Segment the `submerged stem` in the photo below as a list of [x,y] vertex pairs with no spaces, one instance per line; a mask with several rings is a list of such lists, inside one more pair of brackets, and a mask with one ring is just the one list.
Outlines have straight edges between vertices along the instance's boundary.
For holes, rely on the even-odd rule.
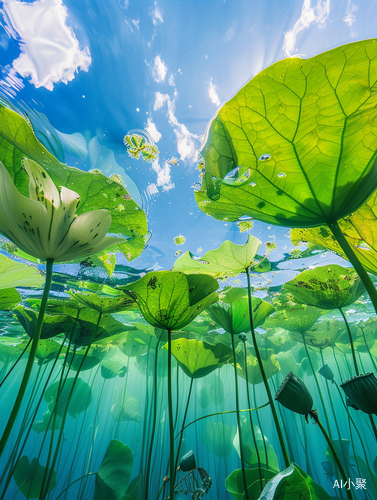
[[344,313],[344,312],[340,306],[339,310],[342,316],[346,326],[349,338],[353,361],[355,369],[356,375],[359,375],[358,365],[357,364],[356,357],[352,335],[349,325],[349,324]]
[[253,344],[261,373],[263,381],[267,394],[271,408],[272,413],[280,444],[282,451],[285,464],[286,468],[288,468],[290,464],[289,456],[288,455],[284,440],[283,435],[272,396],[268,383],[263,364],[257,343],[256,338],[255,332],[253,324],[252,313],[252,306],[251,289],[250,280],[249,269],[246,270],[248,289],[249,311],[251,332]]
[[[333,456],[340,473],[344,482],[346,484],[348,480],[346,476],[345,472],[330,438],[329,437],[320,420],[316,411],[317,410],[311,410],[310,415],[315,421],[319,427],[322,433],[325,438]],[[350,491],[346,489],[346,492],[348,500],[354,500]]]
[[0,457],[1,457],[10,435],[17,417],[28,383],[31,373],[37,349],[41,334],[44,317],[47,305],[48,298],[52,280],[53,259],[48,259],[46,263],[46,280],[36,326],[33,336],[31,348],[24,374],[21,383],[12,411],[0,442]]
[[240,454],[242,474],[244,488],[245,494],[245,499],[249,500],[248,489],[246,478],[245,464],[243,450],[243,444],[241,422],[240,420],[239,409],[238,384],[237,367],[235,348],[234,337],[232,333],[230,333],[232,342],[233,360],[234,369],[235,385],[235,392],[237,415],[237,423],[239,439]]
[[169,423],[170,449],[170,500],[174,500],[174,480],[175,474],[174,449],[174,424],[173,419],[172,396],[172,364],[171,341],[171,331],[172,330],[168,329],[168,401]]
[[377,291],[371,279],[351,247],[344,236],[336,220],[328,223],[328,226],[341,248],[359,276],[363,283],[369,295],[373,305],[377,314]]

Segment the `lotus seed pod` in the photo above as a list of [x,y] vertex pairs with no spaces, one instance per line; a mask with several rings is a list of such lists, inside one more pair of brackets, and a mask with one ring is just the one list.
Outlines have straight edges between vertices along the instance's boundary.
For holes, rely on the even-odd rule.
[[180,461],[180,469],[184,472],[188,472],[196,468],[196,462],[193,450],[191,450],[183,456]]
[[353,377],[340,385],[350,400],[350,401],[364,412],[368,414],[377,414],[377,380],[373,373],[371,372]]
[[334,375],[330,367],[326,364],[325,363],[318,371],[318,373],[324,377],[326,379],[333,382],[334,380]]
[[280,386],[275,396],[275,400],[291,411],[304,415],[307,415],[312,410],[313,404],[313,400],[311,395],[304,383],[299,377],[292,372],[290,372],[286,377]]
[[245,343],[247,339],[247,335],[244,333],[240,333],[238,336],[241,341]]

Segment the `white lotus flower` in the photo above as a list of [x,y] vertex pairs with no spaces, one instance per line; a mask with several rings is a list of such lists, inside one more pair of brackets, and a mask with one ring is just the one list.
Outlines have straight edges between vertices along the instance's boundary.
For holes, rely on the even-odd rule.
[[4,166],[0,161],[0,231],[18,247],[28,254],[43,260],[52,259],[55,263],[74,259],[85,258],[106,248],[125,241],[124,239],[106,236],[111,224],[111,213],[105,209],[94,210],[80,215],[75,215],[80,199],[77,193],[62,186],[59,191],[45,170],[35,162],[26,159],[21,162],[29,177],[29,198],[21,194],[16,187],[10,175]]

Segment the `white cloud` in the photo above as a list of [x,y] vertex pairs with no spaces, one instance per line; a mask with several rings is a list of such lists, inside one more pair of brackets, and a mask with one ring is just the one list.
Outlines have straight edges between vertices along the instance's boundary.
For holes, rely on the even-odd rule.
[[155,57],[154,62],[154,66],[152,70],[153,77],[156,82],[158,83],[163,82],[165,78],[167,73],[167,68],[163,61],[162,61],[160,56],[159,55]]
[[348,0],[348,2],[346,10],[346,15],[343,19],[343,21],[346,25],[350,27],[354,23],[356,19],[355,14],[358,9],[356,5],[354,4],[352,4],[351,0]]
[[129,0],[124,0],[124,9],[127,9],[129,5]]
[[175,83],[174,76],[172,73],[169,77],[169,78],[168,82],[170,86],[175,86]]
[[139,27],[140,19],[131,19],[131,21],[138,30],[140,29]]
[[147,191],[150,195],[157,194],[159,192],[157,186],[153,183],[152,183],[148,185],[146,189]]
[[208,91],[209,96],[213,104],[214,104],[218,107],[220,104],[220,100],[215,87],[212,82],[212,77],[211,79]]
[[169,98],[168,94],[163,94],[159,92],[156,92],[155,95],[154,109],[155,111],[160,109],[165,103]]
[[149,117],[148,119],[146,127],[145,125],[145,130],[148,132],[155,142],[157,142],[161,139],[162,135],[161,134],[157,129],[155,125]]
[[224,42],[228,42],[234,37],[235,33],[235,26],[233,25],[226,31],[224,36],[223,38]]
[[157,186],[162,187],[163,191],[168,191],[171,189],[175,188],[175,184],[171,182],[171,177],[170,173],[171,167],[169,163],[165,162],[163,167],[161,167],[158,160],[155,160],[152,164],[153,171],[154,170],[157,174]]
[[169,122],[174,128],[174,132],[176,136],[177,140],[177,151],[180,156],[180,160],[192,159],[190,160],[196,161],[198,157],[198,151],[195,146],[195,142],[201,140],[200,136],[190,133],[184,124],[179,123],[175,115],[175,101],[178,95],[177,91],[175,90],[173,99],[168,98],[167,102],[168,108],[168,118]]
[[20,42],[21,55],[13,61],[13,68],[23,77],[31,76],[31,82],[36,88],[43,87],[49,90],[53,90],[53,84],[61,82],[66,83],[74,79],[75,73],[79,68],[84,71],[88,71],[91,61],[89,48],[80,49],[79,43],[72,29],[65,24],[68,14],[67,8],[63,5],[62,0],[38,0],[31,3],[27,3],[14,0],[7,0],[3,5],[5,12],[5,18],[8,33]]
[[163,17],[161,9],[158,7],[157,2],[154,3],[155,7],[153,13],[153,24],[156,25],[159,23],[163,23]]
[[314,7],[311,6],[311,0],[304,0],[300,18],[296,22],[291,30],[287,31],[285,34],[283,49],[288,57],[293,55],[297,51],[296,44],[297,35],[303,30],[309,27],[314,21],[321,29],[325,27],[330,11],[330,0],[318,0]]

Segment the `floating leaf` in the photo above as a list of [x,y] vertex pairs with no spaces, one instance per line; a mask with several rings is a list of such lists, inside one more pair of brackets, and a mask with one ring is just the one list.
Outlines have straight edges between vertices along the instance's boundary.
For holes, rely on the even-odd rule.
[[[37,268],[11,259],[0,253],[0,271],[1,277],[0,290],[13,287],[41,287],[45,280],[44,275]],[[0,145],[1,143],[1,135],[0,137]]]
[[283,328],[290,331],[305,332],[312,327],[323,313],[321,310],[304,304],[289,304],[284,309],[277,312],[273,315],[268,317],[265,323],[265,328]]
[[[42,486],[43,486],[46,468],[39,463],[37,458],[33,458],[30,464],[28,457],[24,455],[18,461],[13,473],[13,477],[18,487],[24,496],[31,499],[40,498]],[[57,484],[56,472],[52,470],[51,478],[47,490],[49,492],[55,488]]]
[[184,253],[174,264],[173,271],[181,271],[185,273],[198,273],[207,274],[216,277],[225,277],[235,276],[246,271],[252,263],[262,241],[250,235],[249,234],[247,242],[243,245],[237,245],[228,240],[222,243],[217,249],[209,251],[199,259],[194,259],[191,252]]
[[14,288],[0,288],[0,310],[10,310],[12,309],[20,303],[22,299],[20,293]]
[[83,291],[75,291],[71,290],[70,293],[71,297],[82,305],[93,309],[102,313],[114,313],[128,309],[135,308],[134,302],[130,297],[119,291],[110,287],[96,284],[98,286],[91,287],[93,291],[89,290]]
[[146,321],[157,328],[174,330],[178,330],[188,324],[203,310],[219,299],[216,293],[218,282],[212,277],[200,274],[196,275],[186,275],[180,272],[158,271],[149,273],[134,283],[119,288],[128,291],[136,301]]
[[[235,221],[245,215],[270,223],[291,227],[310,227],[337,220],[354,212],[365,202],[377,187],[376,164],[377,109],[375,64],[377,57],[377,47],[374,40],[366,40],[341,46],[308,59],[288,58],[273,64],[254,77],[229,101],[217,113],[210,126],[206,144],[202,152],[205,162],[205,170],[201,189],[194,193],[200,209],[219,220]],[[232,182],[226,181],[232,175]]]
[[[235,335],[244,332],[250,331],[249,305],[248,298],[248,293],[247,289],[233,287],[224,294],[221,295],[221,301],[213,305],[208,309],[208,313],[212,319],[228,332]],[[269,303],[261,299],[252,297],[253,317],[254,328],[262,324],[267,317],[275,311],[274,307]]]
[[[255,385],[262,383],[263,381],[258,361],[254,354],[254,349],[248,349],[246,356],[248,383]],[[280,365],[272,349],[262,349],[261,355],[265,373],[267,380],[280,370]],[[244,353],[240,352],[237,356],[237,373],[244,378],[246,378]]]
[[[74,323],[73,319],[69,316],[64,314],[45,314],[42,327],[41,339],[49,339],[60,334],[66,334],[72,330]],[[19,305],[14,311],[16,317],[27,333],[31,337],[33,337],[36,327],[38,319],[38,312],[32,309],[26,308],[21,305]]]
[[122,368],[124,367],[123,363],[113,359],[109,360],[105,360],[101,362],[101,376],[105,379],[109,379],[117,377],[119,375],[123,374]]
[[332,265],[318,267],[304,271],[288,282],[284,283],[284,289],[294,296],[295,301],[328,310],[345,307],[351,304],[355,301],[365,292],[365,288],[361,280],[355,271],[349,268],[344,268],[338,265]]
[[[224,364],[230,361],[232,357],[232,351],[223,344],[218,344],[214,346],[202,341],[182,339],[172,341],[172,353],[177,360],[184,373],[191,378],[200,378],[207,375]],[[168,349],[167,343],[164,347]]]

